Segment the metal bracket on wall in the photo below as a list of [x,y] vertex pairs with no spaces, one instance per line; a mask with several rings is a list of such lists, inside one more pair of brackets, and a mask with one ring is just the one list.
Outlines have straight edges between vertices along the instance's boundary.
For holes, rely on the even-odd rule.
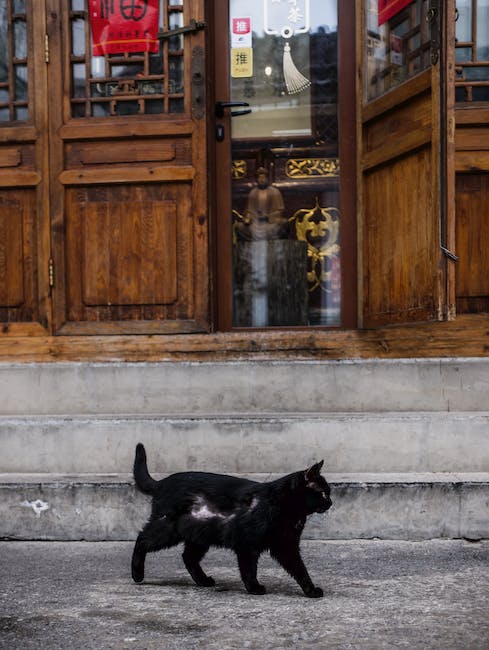
[[459,260],[459,257],[454,253],[447,248],[445,246],[441,245],[441,249],[447,258],[448,257],[451,261],[456,262]]
[[426,20],[430,27],[430,59],[432,65],[436,65],[439,59],[441,32],[440,10],[438,0],[432,0],[426,15]]
[[196,119],[202,119],[205,112],[205,62],[204,51],[202,47],[197,46],[192,49],[191,72],[191,94],[192,116]]

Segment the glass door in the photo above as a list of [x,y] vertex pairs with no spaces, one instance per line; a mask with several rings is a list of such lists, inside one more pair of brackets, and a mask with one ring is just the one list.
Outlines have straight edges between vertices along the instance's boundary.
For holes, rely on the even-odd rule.
[[[344,324],[344,264],[355,274],[354,254],[345,260],[344,204],[340,192],[340,119],[338,1],[331,0],[229,0],[227,24],[221,19],[216,26],[217,42],[225,29],[228,44],[226,73],[223,73],[221,50],[217,47],[216,143],[218,166],[228,177],[229,188],[217,187],[218,194],[229,192],[229,201],[220,200],[219,233],[221,244],[218,266],[227,279],[218,286],[220,291],[228,292],[228,299],[221,297],[227,325],[231,327],[290,327],[317,326],[338,327]],[[354,61],[354,39],[352,30],[350,44],[350,60]]]

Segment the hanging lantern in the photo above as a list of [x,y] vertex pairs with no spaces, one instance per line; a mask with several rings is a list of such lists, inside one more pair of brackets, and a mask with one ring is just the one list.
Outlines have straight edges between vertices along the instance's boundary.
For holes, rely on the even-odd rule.
[[297,68],[292,58],[290,42],[295,35],[309,32],[310,26],[310,0],[264,0],[264,25],[265,33],[272,35],[279,35],[285,40],[283,56],[283,71],[286,88],[289,94],[298,94],[310,86],[310,82]]

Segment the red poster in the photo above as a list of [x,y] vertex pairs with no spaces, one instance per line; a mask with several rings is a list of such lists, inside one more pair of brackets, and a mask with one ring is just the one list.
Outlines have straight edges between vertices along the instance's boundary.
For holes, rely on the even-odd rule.
[[381,25],[413,1],[414,0],[378,0],[378,22],[379,26]]
[[101,56],[105,54],[115,54],[129,52],[158,52],[159,46],[157,37],[158,27],[158,14],[159,0],[89,0],[89,6],[92,37],[92,52],[94,56]]

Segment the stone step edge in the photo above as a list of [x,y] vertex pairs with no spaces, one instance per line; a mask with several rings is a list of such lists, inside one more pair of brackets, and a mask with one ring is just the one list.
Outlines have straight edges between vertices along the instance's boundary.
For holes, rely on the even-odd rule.
[[150,422],[159,420],[174,421],[246,421],[254,422],[262,420],[275,421],[319,420],[330,419],[344,420],[373,419],[389,419],[396,420],[424,418],[435,419],[441,418],[448,419],[464,419],[489,418],[489,411],[450,411],[427,410],[413,411],[351,411],[279,412],[253,412],[209,413],[205,412],[192,414],[182,413],[156,413],[142,414],[100,413],[80,414],[62,413],[17,415],[19,414],[0,414],[0,426],[17,423],[38,422],[45,424],[63,421],[89,422],[96,421],[146,421]]
[[[370,486],[377,485],[381,486],[396,485],[425,485],[434,484],[467,485],[471,484],[478,485],[489,483],[489,472],[459,473],[366,473],[344,474],[330,474],[324,474],[331,486],[360,485]],[[34,473],[30,474],[6,473],[0,473],[0,486],[22,486],[31,487],[36,485],[48,487],[61,487],[65,485],[75,486],[102,485],[117,485],[126,486],[135,484],[130,473],[86,474],[52,474]],[[261,482],[270,481],[285,475],[277,473],[266,474],[262,473],[230,473],[230,475],[247,478]],[[157,479],[170,475],[154,473],[153,476]]]
[[[401,539],[464,538],[472,540],[489,539],[489,473],[343,474],[326,474],[332,488],[333,507],[326,516],[314,515],[309,518],[303,538],[320,539]],[[131,475],[124,474],[0,474],[0,539],[115,541],[120,540],[134,540],[150,514],[150,499],[136,490]],[[260,480],[271,480],[284,474],[243,474],[238,475]]]

